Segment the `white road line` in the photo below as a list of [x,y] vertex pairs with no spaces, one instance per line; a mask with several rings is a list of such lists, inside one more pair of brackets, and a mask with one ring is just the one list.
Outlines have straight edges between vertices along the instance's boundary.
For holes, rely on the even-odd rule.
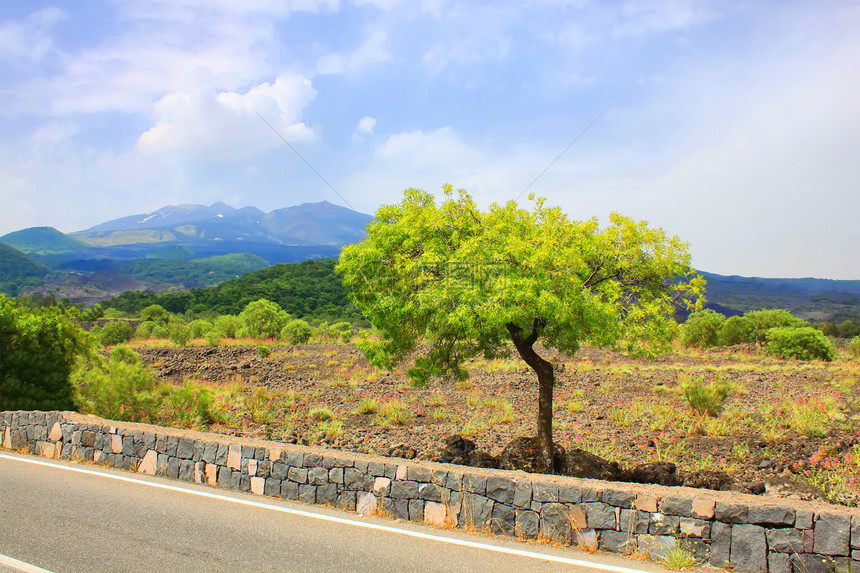
[[[532,551],[497,546],[490,544],[441,536],[389,526],[322,514],[227,496],[215,493],[190,489],[178,486],[154,482],[81,468],[62,465],[36,459],[20,458],[0,453],[0,458],[111,479],[161,489],[263,509],[341,524],[398,534],[416,538],[434,541],[517,556],[537,559],[616,573],[649,573],[644,570],[597,563]],[[43,571],[37,568],[32,571]]]
[[50,571],[13,558],[5,555],[0,554],[0,564],[11,568],[16,571],[24,573],[51,573]]

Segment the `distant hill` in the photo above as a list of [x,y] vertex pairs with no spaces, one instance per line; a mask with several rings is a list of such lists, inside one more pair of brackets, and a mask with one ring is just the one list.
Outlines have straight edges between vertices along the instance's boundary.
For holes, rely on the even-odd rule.
[[0,242],[13,247],[24,253],[34,255],[45,255],[81,252],[87,250],[87,245],[63,233],[52,227],[33,227],[9,233],[0,237]]
[[44,278],[52,272],[49,268],[37,262],[23,252],[7,244],[0,243],[0,292],[12,296],[16,296],[27,289],[40,284]]

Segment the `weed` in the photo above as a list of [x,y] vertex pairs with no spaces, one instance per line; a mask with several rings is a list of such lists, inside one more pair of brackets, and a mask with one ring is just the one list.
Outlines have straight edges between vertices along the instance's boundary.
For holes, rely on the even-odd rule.
[[681,542],[676,540],[675,545],[668,550],[663,558],[663,563],[667,568],[675,570],[682,570],[691,568],[699,564],[695,554],[690,548]]
[[379,410],[375,422],[377,425],[384,426],[396,425],[403,426],[408,425],[411,421],[413,416],[408,410],[406,406],[402,401],[395,400],[383,404]]
[[434,409],[431,415],[434,420],[446,420],[449,416],[448,412],[443,408],[439,407]]
[[333,412],[329,408],[323,407],[316,407],[311,409],[308,413],[308,417],[316,421],[331,420],[334,416]]
[[732,389],[732,385],[716,375],[707,387],[704,383],[704,374],[694,378],[683,373],[679,378],[679,388],[685,398],[692,409],[701,415],[718,416],[722,410],[724,404]]
[[372,398],[365,398],[360,400],[357,410],[357,414],[376,414],[379,408],[378,400]]

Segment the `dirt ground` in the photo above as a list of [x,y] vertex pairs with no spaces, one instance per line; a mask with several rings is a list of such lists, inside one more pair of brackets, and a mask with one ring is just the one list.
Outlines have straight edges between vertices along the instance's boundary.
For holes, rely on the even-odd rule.
[[[577,447],[627,467],[650,462],[673,462],[682,476],[702,470],[726,472],[732,480],[731,489],[798,499],[821,499],[824,492],[800,478],[826,455],[844,462],[855,451],[860,425],[856,421],[860,364],[843,359],[829,363],[805,363],[772,359],[753,347],[731,347],[704,353],[682,351],[649,360],[636,360],[611,351],[586,348],[571,357],[542,352],[557,365],[554,416],[554,439],[569,451]],[[445,438],[457,433],[474,441],[478,449],[495,456],[516,437],[534,435],[537,415],[537,382],[534,373],[519,359],[472,362],[469,382],[437,380],[422,388],[412,386],[402,370],[389,373],[372,368],[353,344],[315,344],[292,347],[271,347],[271,355],[261,356],[256,346],[165,348],[135,348],[161,378],[177,382],[194,379],[232,390],[233,423],[213,425],[210,431],[316,445],[373,454],[435,459]],[[730,381],[733,389],[722,412],[716,417],[693,413],[678,388],[680,377]],[[860,498],[850,486],[829,492],[836,502],[855,505]],[[259,399],[255,408],[247,408],[256,391]]]

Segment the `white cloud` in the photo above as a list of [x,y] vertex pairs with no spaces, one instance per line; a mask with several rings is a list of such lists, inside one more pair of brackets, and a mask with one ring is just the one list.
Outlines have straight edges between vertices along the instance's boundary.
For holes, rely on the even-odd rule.
[[353,140],[363,140],[368,136],[373,135],[377,120],[375,118],[368,116],[364,116],[359,121],[353,135]]
[[362,45],[352,52],[347,54],[340,54],[334,53],[323,56],[317,62],[317,72],[322,75],[331,74],[356,73],[367,66],[391,60],[391,55],[385,47],[387,35],[383,29],[375,29],[370,32]]
[[66,18],[65,12],[57,8],[45,8],[35,11],[21,21],[7,20],[0,22],[0,60],[33,62],[42,59],[52,48],[54,42],[49,30],[58,22]]
[[250,156],[279,143],[277,136],[273,134],[257,114],[263,117],[281,136],[290,141],[314,139],[314,131],[301,121],[302,112],[316,94],[308,79],[294,75],[279,76],[273,83],[262,83],[244,93],[220,92],[204,89],[193,92],[177,92],[166,95],[154,104],[155,124],[138,139],[137,148],[144,153],[173,153],[179,151],[186,157],[223,158],[227,159]]
[[709,0],[629,0],[622,5],[614,31],[617,36],[643,36],[648,34],[687,30],[692,27],[700,25],[716,17],[718,12],[712,7],[713,2]]

